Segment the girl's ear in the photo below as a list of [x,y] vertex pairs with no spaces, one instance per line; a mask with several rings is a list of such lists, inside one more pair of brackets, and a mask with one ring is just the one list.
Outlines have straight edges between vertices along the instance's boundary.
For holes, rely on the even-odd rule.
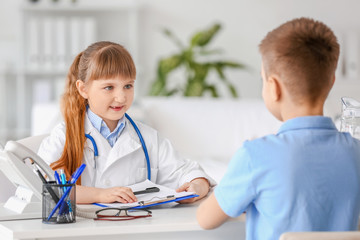
[[85,83],[81,80],[77,80],[76,82],[76,86],[79,93],[83,98],[87,99],[88,97],[88,95],[85,87]]
[[274,102],[279,101],[281,97],[281,87],[279,82],[277,78],[272,76],[273,77],[269,77],[268,81],[270,94],[269,94],[271,98]]

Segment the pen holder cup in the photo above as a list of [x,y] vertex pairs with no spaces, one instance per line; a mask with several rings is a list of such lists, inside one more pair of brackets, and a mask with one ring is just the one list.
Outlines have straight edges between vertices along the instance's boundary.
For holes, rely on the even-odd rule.
[[[51,223],[55,224],[68,223],[72,223],[76,221],[76,188],[75,184],[67,184],[61,185],[54,182],[50,182],[43,184],[42,195],[42,219],[43,223]],[[53,210],[57,207],[56,211]]]

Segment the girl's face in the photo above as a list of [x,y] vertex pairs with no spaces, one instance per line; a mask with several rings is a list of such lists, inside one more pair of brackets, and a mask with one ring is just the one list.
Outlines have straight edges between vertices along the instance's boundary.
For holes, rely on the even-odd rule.
[[77,87],[81,95],[88,100],[88,103],[91,110],[93,112],[102,118],[112,132],[116,127],[119,119],[123,117],[125,113],[130,107],[133,101],[134,95],[134,80],[130,79],[126,79],[122,77],[116,77],[111,79],[100,79],[91,81],[85,85],[83,81],[79,80],[77,82]]

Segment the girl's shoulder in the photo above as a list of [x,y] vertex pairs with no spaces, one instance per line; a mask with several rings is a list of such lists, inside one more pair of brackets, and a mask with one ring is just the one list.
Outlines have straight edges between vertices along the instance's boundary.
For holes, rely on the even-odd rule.
[[[156,129],[140,121],[134,120],[135,123],[137,127],[142,133],[143,131],[146,132],[148,134],[156,134],[159,132]],[[134,128],[134,127],[129,120],[127,120],[127,124],[132,128]]]
[[[164,141],[167,140],[164,136],[162,136],[160,132],[159,132],[153,127],[147,124],[140,121],[134,121],[136,125],[144,139],[151,139],[147,142],[151,142],[154,144],[159,144]],[[127,131],[131,131],[133,136],[135,136],[136,139],[138,136],[134,127],[130,122],[130,121],[127,120],[127,127],[129,130]]]
[[54,162],[60,158],[65,144],[65,123],[61,123],[54,127],[55,128],[51,131],[50,135],[45,138],[41,143],[38,150],[38,154],[43,160],[49,164],[53,163]]
[[65,123],[63,122],[61,123],[60,123],[53,128],[50,134],[50,135],[45,138],[44,139],[41,144],[40,149],[45,146],[49,147],[55,145],[55,146],[64,145],[65,143],[66,133],[65,135],[66,130]]
[[60,122],[62,123],[57,124],[52,130],[50,134],[51,137],[62,138],[66,139],[65,138],[66,127],[65,122]]

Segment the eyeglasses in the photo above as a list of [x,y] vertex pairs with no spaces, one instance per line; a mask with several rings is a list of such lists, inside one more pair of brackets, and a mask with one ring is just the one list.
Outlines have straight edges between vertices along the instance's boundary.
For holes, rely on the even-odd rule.
[[133,219],[151,217],[153,213],[149,210],[145,209],[129,209],[109,208],[105,208],[103,209],[97,210],[95,213],[97,217],[93,220],[98,220],[117,221],[131,220]]

